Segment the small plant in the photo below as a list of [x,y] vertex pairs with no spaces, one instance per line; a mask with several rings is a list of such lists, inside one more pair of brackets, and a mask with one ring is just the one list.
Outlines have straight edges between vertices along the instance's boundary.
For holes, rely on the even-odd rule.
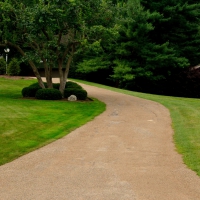
[[45,100],[58,100],[62,99],[62,95],[60,91],[56,89],[39,89],[36,93],[35,97],[38,99]]
[[2,58],[0,58],[0,74],[3,75],[6,73],[6,61]]
[[76,96],[78,100],[85,100],[87,97],[87,91],[83,89],[75,88],[68,88],[64,90],[64,97],[67,98],[72,95],[75,95]]
[[13,58],[8,65],[7,71],[8,75],[13,75],[11,76],[15,75],[19,75],[20,73],[20,66],[19,61],[15,58]]

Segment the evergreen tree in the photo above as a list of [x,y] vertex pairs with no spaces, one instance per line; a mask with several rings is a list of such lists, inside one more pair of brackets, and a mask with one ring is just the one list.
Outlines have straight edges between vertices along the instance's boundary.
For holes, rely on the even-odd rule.
[[153,25],[154,22],[163,20],[163,15],[155,11],[153,12],[144,10],[139,1],[136,0],[132,1],[130,0],[124,7],[124,12],[123,12],[120,20],[118,21],[119,25],[119,31],[118,46],[116,47],[115,58],[114,63],[115,65],[113,69],[114,73],[112,76],[115,80],[119,81],[121,84],[126,83],[124,84],[132,83],[135,79],[139,77],[143,77],[147,79],[155,81],[156,80],[166,79],[171,73],[175,68],[182,68],[188,66],[189,64],[187,59],[176,54],[176,51],[170,46],[168,41],[164,41],[157,43],[150,37],[150,33],[156,29]]
[[141,0],[142,5],[144,5],[145,9],[153,12],[155,11],[160,13],[163,17],[155,20],[152,24],[155,28],[150,33],[150,38],[157,44],[161,44],[169,41],[169,46],[175,50],[177,56],[185,57],[189,62],[189,66],[194,66],[200,63],[200,3],[197,1],[190,0],[186,2],[182,0],[175,0],[177,1],[170,0],[166,1],[166,0],[157,1],[153,0],[144,1],[146,0]]

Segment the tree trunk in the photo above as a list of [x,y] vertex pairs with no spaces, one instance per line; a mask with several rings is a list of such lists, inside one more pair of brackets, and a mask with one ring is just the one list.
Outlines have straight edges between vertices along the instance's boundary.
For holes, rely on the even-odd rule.
[[65,66],[65,70],[63,73],[63,61],[65,58],[68,51],[69,50],[66,50],[66,54],[62,55],[64,56],[58,60],[58,68],[60,76],[60,87],[59,89],[62,95],[64,96],[65,85],[66,85],[67,80],[69,72],[69,70],[74,54],[75,47],[74,45],[76,44],[73,44],[70,46],[71,50],[71,54],[67,61],[66,68]]
[[64,98],[64,91],[66,84],[69,72],[70,65],[73,57],[73,53],[69,58],[66,65],[66,67],[64,73],[62,69],[63,61],[61,60],[59,60],[59,68],[58,66],[59,70],[60,80],[60,85],[59,89],[61,93],[63,96]]
[[72,60],[73,56],[72,54],[69,58],[67,63],[66,66],[64,74],[65,86],[66,84],[69,72],[70,67]]
[[35,65],[32,61],[28,61],[36,77],[41,88],[45,88],[45,86],[39,73]]
[[64,74],[62,69],[62,65],[63,63],[61,59],[58,61],[58,67],[60,79],[60,84],[59,89],[63,97],[64,97],[64,92],[66,81],[64,84],[64,75],[63,77]]
[[46,80],[47,84],[47,88],[53,88],[52,79],[52,67],[48,67],[48,65],[46,59],[42,59],[44,67]]
[[53,88],[52,77],[52,68],[50,67],[46,70],[45,68],[45,75],[47,83],[47,87],[49,88]]
[[[40,75],[37,68],[33,62],[34,61],[29,60],[28,62],[30,65],[33,71],[33,72],[35,75],[41,88],[45,88],[44,84]],[[8,43],[8,45],[13,47],[17,49],[22,56],[25,56],[25,54],[23,50],[17,45],[14,44],[10,42],[6,42],[7,45]]]

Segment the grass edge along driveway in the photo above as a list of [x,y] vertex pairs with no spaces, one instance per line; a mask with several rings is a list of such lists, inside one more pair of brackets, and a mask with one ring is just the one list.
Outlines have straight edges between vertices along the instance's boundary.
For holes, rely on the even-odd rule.
[[71,132],[73,130],[92,120],[96,116],[103,112],[106,107],[104,103],[97,100],[98,99],[93,99],[93,101],[79,102],[57,101],[34,100],[28,99],[23,99],[21,93],[22,88],[36,82],[36,80],[27,80],[23,79],[19,80],[15,80],[3,78],[0,78],[0,153],[0,165],[7,163],[27,153],[39,148],[64,136]]
[[184,162],[188,167],[194,171],[200,176],[200,99],[188,98],[175,97],[158,95],[149,94],[130,91],[111,87],[99,84],[89,82],[80,80],[70,79],[82,83],[98,87],[107,89],[113,91],[146,99],[154,101],[159,103],[165,106],[170,112],[171,117],[172,121],[172,127],[174,131],[174,135],[173,136],[175,145],[177,150],[182,156]]

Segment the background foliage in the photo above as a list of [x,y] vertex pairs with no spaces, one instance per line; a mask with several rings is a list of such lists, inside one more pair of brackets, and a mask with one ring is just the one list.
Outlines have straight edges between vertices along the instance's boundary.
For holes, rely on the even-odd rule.
[[193,70],[193,67],[200,64],[200,3],[196,1],[167,1],[163,0],[158,2],[154,0],[149,1],[137,0],[131,1],[113,1],[115,4],[115,27],[113,36],[107,44],[100,42],[101,47],[100,52],[96,51],[96,55],[87,60],[86,57],[91,54],[85,51],[87,55],[82,59],[78,60],[71,74],[72,77],[79,77],[79,78],[105,84],[138,91],[179,96],[199,97],[199,89],[198,70]]
[[[59,0],[38,0],[32,1],[24,0],[19,4],[12,0],[1,1],[0,9],[1,13],[0,18],[0,25],[1,29],[0,34],[1,42],[0,46],[11,43],[17,45],[22,48],[25,54],[23,60],[30,63],[32,61],[31,66],[36,65],[36,70],[42,60],[47,80],[47,87],[53,87],[51,82],[52,68],[56,68],[59,72],[61,82],[59,91],[64,92],[64,85],[69,72],[70,77],[80,78],[96,82],[133,90],[172,95],[198,96],[198,83],[196,78],[191,73],[193,67],[200,64],[200,2],[191,0],[186,2],[182,0],[168,1],[164,0],[158,1],[152,0],[148,1],[144,0],[113,0],[109,1],[101,0],[96,1],[88,0],[70,0],[64,2]],[[181,74],[185,74],[185,79],[181,78]],[[166,88],[171,87],[171,92]]]

